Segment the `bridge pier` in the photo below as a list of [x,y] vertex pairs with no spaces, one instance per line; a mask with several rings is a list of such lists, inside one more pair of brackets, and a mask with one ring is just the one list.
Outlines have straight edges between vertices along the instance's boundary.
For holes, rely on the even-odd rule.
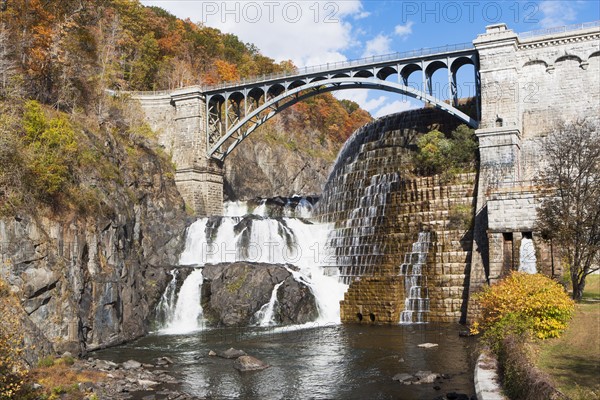
[[215,167],[201,169],[196,167],[181,169],[177,169],[175,177],[175,181],[178,189],[187,206],[196,216],[205,216],[222,215],[223,209],[223,168]]
[[221,215],[223,211],[223,162],[207,157],[207,136],[205,132],[206,117],[204,96],[198,87],[191,87],[163,94],[137,95],[133,97],[139,101],[151,127],[158,132],[158,141],[168,154],[170,154],[176,167],[175,179],[177,187],[186,204],[187,208],[197,216]]

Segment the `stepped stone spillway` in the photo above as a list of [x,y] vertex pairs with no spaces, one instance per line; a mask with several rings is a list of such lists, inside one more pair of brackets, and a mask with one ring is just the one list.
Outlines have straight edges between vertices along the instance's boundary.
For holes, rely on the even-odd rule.
[[448,132],[456,128],[459,122],[437,110],[429,108],[410,111],[382,118],[360,129],[348,140],[337,159],[317,209],[321,219],[335,224],[329,243],[334,250],[341,279],[351,285],[341,305],[341,318],[343,322],[377,323],[399,323],[401,314],[405,307],[405,283],[401,268],[405,254],[417,240],[419,232],[426,231],[431,232],[431,242],[423,274],[426,286],[421,290],[429,296],[428,321],[458,321],[463,318],[466,308],[472,240],[472,234],[469,222],[475,187],[475,174],[461,174],[450,183],[441,182],[438,177],[419,178],[410,175],[408,164],[418,136],[433,129]]

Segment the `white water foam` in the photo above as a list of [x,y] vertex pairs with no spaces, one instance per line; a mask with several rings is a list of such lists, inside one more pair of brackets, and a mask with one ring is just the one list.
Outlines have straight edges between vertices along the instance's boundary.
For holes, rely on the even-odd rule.
[[[242,221],[242,217],[222,217],[218,219],[202,218],[193,223],[188,230],[185,248],[180,257],[180,265],[190,265],[198,267],[185,281],[177,296],[177,301],[162,333],[182,333],[200,329],[204,324],[200,302],[200,287],[203,281],[201,266],[225,262],[245,261],[272,264],[287,264],[297,266],[299,271],[289,270],[297,281],[305,283],[311,290],[315,297],[319,313],[317,324],[340,324],[339,302],[343,299],[347,286],[338,282],[335,258],[326,244],[331,224],[314,224],[294,218],[284,218],[280,220],[262,218],[246,220],[236,234],[234,227]],[[263,318],[262,323],[271,324],[272,316],[267,319]],[[240,209],[237,205],[230,210]]]
[[173,312],[168,320],[165,328],[159,332],[169,334],[184,334],[199,330],[203,327],[203,311],[201,305],[201,286],[203,281],[202,270],[197,268],[188,276],[181,287],[177,296],[177,300]]
[[521,241],[520,250],[520,264],[518,268],[518,272],[523,272],[531,274],[537,273],[536,262],[535,248],[534,247],[533,240],[530,238],[523,237]]
[[256,312],[255,317],[257,321],[258,326],[271,326],[276,324],[274,317],[274,309],[277,302],[277,294],[279,289],[284,282],[282,281],[274,286],[269,302],[262,306],[260,310]]

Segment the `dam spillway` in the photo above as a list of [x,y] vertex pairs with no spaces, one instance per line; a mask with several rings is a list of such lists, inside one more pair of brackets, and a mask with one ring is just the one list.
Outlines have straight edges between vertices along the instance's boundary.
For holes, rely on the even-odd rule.
[[405,257],[422,232],[429,232],[428,258],[422,266],[421,293],[427,293],[428,299],[414,298],[410,304],[420,303],[429,305],[427,312],[418,314],[422,322],[455,322],[463,319],[466,309],[472,242],[471,216],[475,192],[476,174],[460,174],[447,181],[438,176],[426,177],[415,176],[411,167],[412,155],[416,149],[416,139],[421,135],[435,129],[448,133],[460,125],[459,121],[431,107],[383,117],[359,129],[345,144],[338,156],[316,210],[321,221],[335,224],[328,243],[335,255],[340,278],[345,283],[350,285],[340,308],[342,322],[399,324],[406,307],[407,289],[402,267]]

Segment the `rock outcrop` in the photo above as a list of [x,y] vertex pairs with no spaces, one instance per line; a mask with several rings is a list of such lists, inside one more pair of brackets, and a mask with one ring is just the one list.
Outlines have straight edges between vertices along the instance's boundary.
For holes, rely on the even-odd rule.
[[251,356],[246,355],[240,357],[235,360],[233,365],[235,369],[242,372],[249,371],[253,371],[262,370],[270,367],[269,365],[260,360],[256,358]]
[[[138,156],[134,170],[122,168],[119,182],[94,182],[91,187],[96,187],[102,206],[97,215],[84,215],[66,212],[54,213],[42,210],[25,212],[21,215],[0,219],[0,258],[2,277],[16,294],[30,320],[60,354],[65,351],[78,354],[130,340],[147,333],[148,318],[170,279],[167,275],[169,268],[177,263],[179,254],[183,248],[186,216],[184,206],[172,179],[165,174],[163,161],[149,148]],[[114,165],[123,165],[127,156],[118,143],[106,139]]]
[[232,264],[206,265],[203,270],[204,282],[202,286],[202,304],[205,318],[213,325],[224,326],[243,326],[257,322],[255,315],[270,299],[276,285],[282,283],[277,291],[277,301],[274,307],[273,314],[274,321],[278,324],[293,324],[309,322],[319,317],[315,298],[310,289],[306,284],[297,281],[289,270],[295,267],[272,264],[264,264],[244,262],[237,262]]
[[293,151],[284,146],[265,142],[258,135],[245,143],[243,147],[232,153],[225,161],[225,180],[224,195],[227,200],[249,200],[255,198],[269,198],[277,196],[290,197],[294,195],[313,195],[321,193],[322,188],[326,181],[332,160],[312,156],[301,150]]

